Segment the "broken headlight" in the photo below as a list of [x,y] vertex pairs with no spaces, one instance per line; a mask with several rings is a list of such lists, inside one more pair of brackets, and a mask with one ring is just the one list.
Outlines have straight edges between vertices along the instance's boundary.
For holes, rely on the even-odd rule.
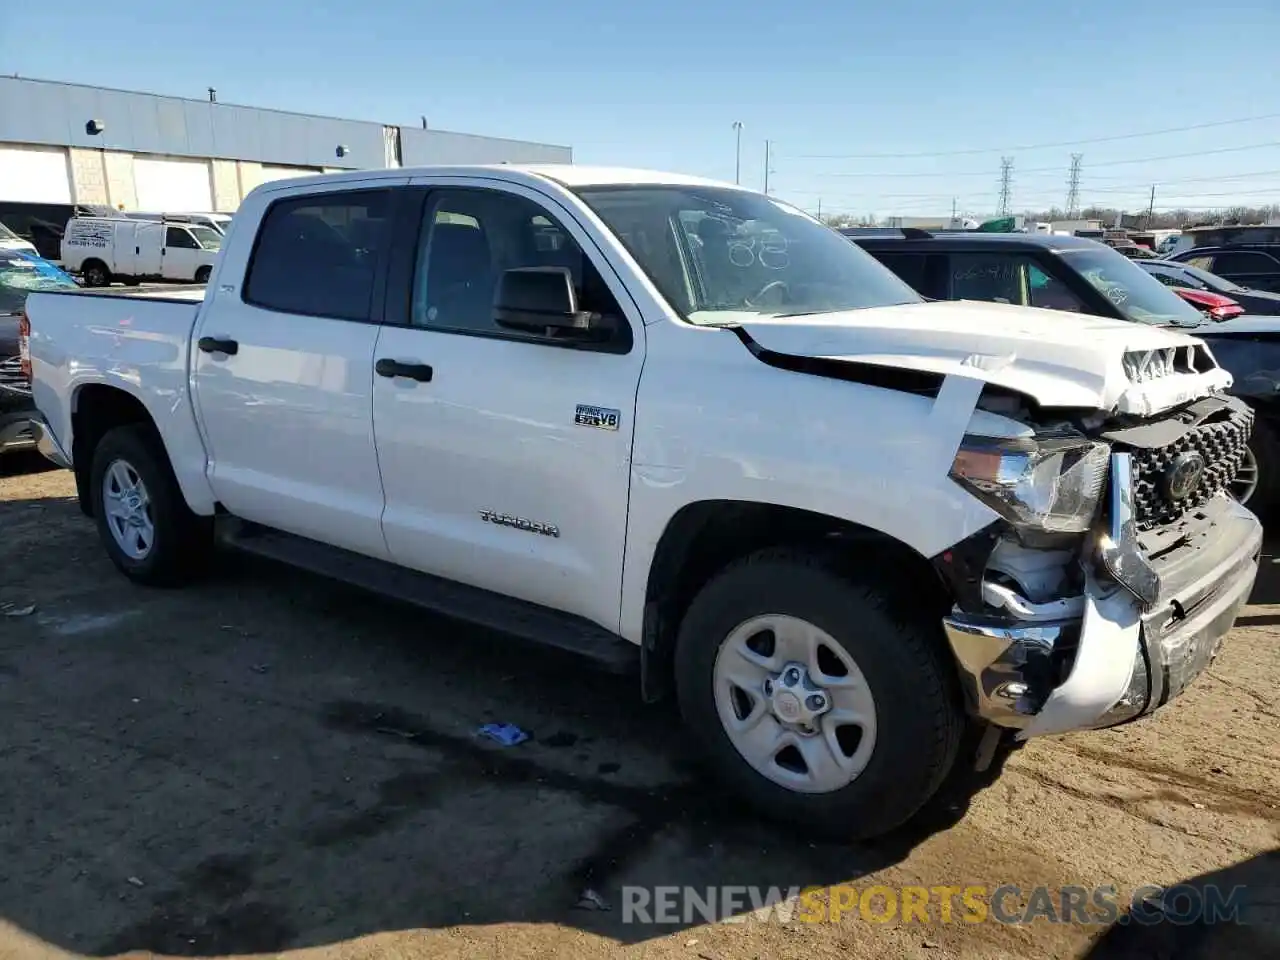
[[1076,436],[1023,439],[992,438],[969,435],[964,438],[953,462],[949,476],[1016,527],[1054,533],[1076,533],[1088,530],[1098,507],[1107,476],[1110,452],[1109,446]]

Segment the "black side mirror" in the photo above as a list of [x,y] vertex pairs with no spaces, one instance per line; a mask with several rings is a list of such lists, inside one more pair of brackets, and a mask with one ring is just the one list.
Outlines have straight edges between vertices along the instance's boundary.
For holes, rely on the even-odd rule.
[[501,277],[494,297],[494,320],[500,326],[518,330],[546,332],[570,331],[587,332],[599,326],[599,315],[579,310],[571,273],[567,268],[545,267],[528,267],[506,270]]

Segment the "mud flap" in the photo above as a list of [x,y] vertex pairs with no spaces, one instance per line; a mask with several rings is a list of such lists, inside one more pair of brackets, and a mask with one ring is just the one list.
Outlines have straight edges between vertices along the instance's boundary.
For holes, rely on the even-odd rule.
[[1019,740],[1089,728],[1125,694],[1130,683],[1139,649],[1141,625],[1141,611],[1135,598],[1119,584],[1102,584],[1088,571],[1085,586],[1085,610],[1076,658],[1068,678],[1054,690],[1032,722],[1017,734]]

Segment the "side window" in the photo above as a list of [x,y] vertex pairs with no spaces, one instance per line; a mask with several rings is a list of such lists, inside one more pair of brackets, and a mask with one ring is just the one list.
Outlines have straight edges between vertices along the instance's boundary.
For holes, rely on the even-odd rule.
[[1085,305],[1061,280],[1045,272],[1036,264],[1028,263],[1027,270],[1028,292],[1028,302],[1030,306],[1079,313],[1086,312]]
[[1193,267],[1211,272],[1214,272],[1214,257],[1210,255],[1204,255],[1188,259],[1184,262]]
[[447,189],[429,193],[418,243],[410,321],[412,325],[447,331],[519,336],[518,332],[499,327],[494,320],[494,295],[503,272],[514,269],[555,268],[569,271],[580,310],[615,318],[620,330],[627,327],[617,302],[599,274],[570,234],[538,204],[518,196],[489,190]]
[[1237,275],[1260,274],[1280,272],[1280,262],[1261,252],[1234,251],[1218,253],[1214,258],[1215,267],[1214,272],[1226,275]]
[[181,228],[169,227],[166,231],[165,246],[171,248],[194,249],[198,249],[199,246],[191,235],[187,230]]
[[928,296],[926,270],[928,258],[924,253],[887,253],[869,250],[879,261],[920,294]]
[[997,252],[955,253],[951,258],[951,295],[953,299],[960,299],[1025,305],[1027,301],[1024,294],[1025,278],[1025,265],[1019,256]]
[[257,238],[244,288],[244,302],[281,312],[360,321],[369,320],[376,275],[387,248],[390,192],[386,189],[310,195],[278,201],[268,209]]

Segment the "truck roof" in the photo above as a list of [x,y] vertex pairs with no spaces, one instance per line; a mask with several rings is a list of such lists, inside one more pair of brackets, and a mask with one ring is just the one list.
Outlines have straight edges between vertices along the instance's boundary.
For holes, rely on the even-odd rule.
[[630,186],[663,185],[698,186],[747,189],[725,182],[675,173],[619,167],[566,164],[551,164],[436,165],[355,171],[333,174],[321,174],[270,181],[262,186],[264,190],[279,185],[292,185],[303,179],[313,184],[338,183],[386,179],[391,180],[417,176],[495,177],[516,182],[530,182],[536,179],[549,180],[568,188],[592,186]]

